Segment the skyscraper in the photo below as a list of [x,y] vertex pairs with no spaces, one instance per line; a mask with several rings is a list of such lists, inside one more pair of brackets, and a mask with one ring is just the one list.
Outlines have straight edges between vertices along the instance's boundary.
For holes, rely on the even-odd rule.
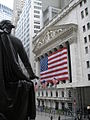
[[32,37],[39,31],[42,26],[42,4],[41,0],[33,0],[29,1],[31,0],[26,0],[25,3],[25,4],[23,8],[22,12],[18,21],[17,26],[15,33],[16,36],[21,39],[27,53],[28,57],[29,57],[33,67],[34,65],[33,59],[32,46]]
[[[13,13],[12,22],[16,27],[17,25],[17,23],[19,19],[20,14],[22,13],[22,9],[24,5],[25,1],[26,0],[14,0],[13,9]],[[15,34],[15,30],[13,30],[13,34]]]
[[9,8],[4,5],[0,4],[0,21],[4,19],[11,20],[12,18],[12,16],[13,10]]

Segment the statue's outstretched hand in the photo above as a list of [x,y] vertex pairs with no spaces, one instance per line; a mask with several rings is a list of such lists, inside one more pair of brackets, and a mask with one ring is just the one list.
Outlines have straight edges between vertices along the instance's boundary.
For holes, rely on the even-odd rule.
[[39,77],[35,75],[31,76],[30,75],[30,80],[37,79],[39,79]]

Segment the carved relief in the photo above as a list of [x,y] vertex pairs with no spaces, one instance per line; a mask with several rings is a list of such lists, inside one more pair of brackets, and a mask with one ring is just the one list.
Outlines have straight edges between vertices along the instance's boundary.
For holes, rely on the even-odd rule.
[[[67,35],[67,32],[69,34],[71,28],[73,28],[73,24],[72,26],[70,25],[71,26],[67,25],[66,26],[64,25],[59,26],[61,25],[58,26],[55,26],[47,28],[46,29],[45,31],[41,33],[40,37],[37,39],[36,40],[35,44],[34,42],[35,47],[34,45],[34,51],[36,51],[40,49],[42,47],[47,44],[51,41],[55,39],[59,36],[62,36],[63,33],[65,38],[65,35]],[[72,30],[71,32],[73,32]],[[75,26],[75,25],[74,24],[74,26]],[[64,33],[65,33],[66,34],[64,34]]]

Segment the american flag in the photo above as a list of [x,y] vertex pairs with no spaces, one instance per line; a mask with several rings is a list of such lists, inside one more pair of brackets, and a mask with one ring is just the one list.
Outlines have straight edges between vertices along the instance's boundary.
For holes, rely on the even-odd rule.
[[68,48],[65,47],[61,48],[62,49],[55,51],[57,52],[53,52],[52,54],[48,56],[46,55],[45,57],[40,59],[40,81],[42,82],[44,80],[48,82],[53,82],[51,81],[55,78],[59,80],[59,81],[62,80],[68,80],[68,68],[67,53],[67,49]]

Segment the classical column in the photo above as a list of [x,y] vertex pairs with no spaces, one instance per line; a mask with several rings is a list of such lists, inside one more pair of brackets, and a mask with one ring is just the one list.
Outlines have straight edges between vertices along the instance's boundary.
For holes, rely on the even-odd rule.
[[40,58],[38,58],[36,62],[36,75],[39,76],[40,76]]

